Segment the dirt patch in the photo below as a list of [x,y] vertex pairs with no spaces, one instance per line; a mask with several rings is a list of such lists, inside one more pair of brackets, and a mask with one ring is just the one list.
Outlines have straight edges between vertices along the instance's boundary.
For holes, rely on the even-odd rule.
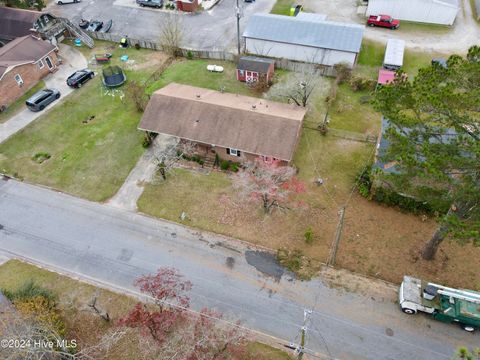
[[344,269],[333,268],[325,266],[320,271],[319,276],[326,285],[339,291],[344,292],[352,292],[373,298],[377,301],[383,301],[394,302],[397,298],[397,286],[380,280],[359,275]]
[[434,261],[425,261],[420,258],[420,249],[433,233],[437,225],[434,220],[425,216],[418,216],[410,214],[369,201],[355,194],[352,204],[346,211],[344,230],[337,257],[337,265],[354,271],[387,280],[399,284],[405,274],[411,275],[452,286],[480,289],[480,273],[472,269],[480,269],[480,248],[469,245],[462,246],[457,243],[446,241],[440,248]]
[[168,55],[162,52],[156,51],[148,55],[148,60],[144,62],[140,63],[136,62],[130,65],[130,69],[135,70],[140,70],[158,66],[164,63],[169,57]]

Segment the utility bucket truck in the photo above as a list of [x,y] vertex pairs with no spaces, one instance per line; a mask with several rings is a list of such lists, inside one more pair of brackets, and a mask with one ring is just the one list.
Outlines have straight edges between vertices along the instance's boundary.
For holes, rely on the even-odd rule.
[[436,319],[447,323],[456,322],[466,331],[472,332],[476,329],[480,329],[480,292],[469,290],[461,290],[423,281],[409,276],[405,276],[399,290],[399,303],[402,311],[408,314],[415,314],[420,311],[431,314]]

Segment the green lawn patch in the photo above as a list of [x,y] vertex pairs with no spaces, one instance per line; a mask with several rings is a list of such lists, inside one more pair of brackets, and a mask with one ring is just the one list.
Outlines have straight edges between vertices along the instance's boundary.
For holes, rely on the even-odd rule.
[[[254,91],[243,82],[236,80],[236,65],[232,62],[213,60],[178,60],[165,70],[160,79],[149,86],[146,92],[152,93],[156,90],[172,82],[216,90],[217,91],[222,90],[226,92],[252,96],[261,96],[261,93]],[[223,67],[224,71],[220,73],[211,72],[206,69],[208,64],[215,64]],[[277,78],[286,72],[280,70],[276,70]]]
[[27,92],[14,102],[8,106],[8,107],[4,112],[0,112],[0,124],[8,120],[12,117],[17,114],[21,111],[26,108],[25,101],[30,97],[36,92],[44,88],[46,83],[42,80],[41,80]]
[[270,13],[275,14],[281,15],[285,15],[289,16],[290,12],[290,8],[294,5],[294,1],[292,0],[277,0],[270,12]]
[[381,126],[381,115],[375,111],[369,102],[371,97],[370,91],[360,91],[354,92],[351,88],[349,84],[343,84],[338,87],[336,99],[331,108],[329,114],[330,123],[328,127],[336,129],[365,134],[373,134],[377,135]]
[[[137,113],[133,105],[121,99],[122,89],[115,91],[104,90],[99,75],[80,89],[75,91],[61,103],[0,145],[0,171],[33,182],[49,186],[93,201],[104,201],[115,194],[143,151],[141,144],[143,135],[137,128],[141,114]],[[49,154],[48,160],[41,154]],[[45,161],[38,161],[41,157]]]

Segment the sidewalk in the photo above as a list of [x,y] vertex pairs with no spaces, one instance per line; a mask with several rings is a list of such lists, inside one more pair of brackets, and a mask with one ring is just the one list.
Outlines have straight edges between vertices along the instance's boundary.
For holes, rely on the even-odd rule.
[[137,211],[137,202],[143,192],[143,182],[150,181],[154,174],[156,167],[154,159],[154,152],[160,152],[168,146],[178,142],[177,138],[162,134],[159,134],[155,139],[152,145],[147,149],[128,176],[124,183],[115,196],[108,201],[108,204],[115,207],[131,211]]
[[63,61],[56,72],[49,75],[44,79],[47,88],[54,88],[60,90],[61,96],[59,100],[55,101],[47,107],[44,111],[36,112],[32,112],[26,108],[2,124],[0,124],[0,143],[1,143],[20,130],[28,125],[36,119],[51,110],[53,107],[62,102],[65,97],[73,91],[73,90],[66,85],[66,80],[69,75],[75,71],[87,67],[87,61],[81,53],[72,47],[60,43],[59,48],[59,54]]

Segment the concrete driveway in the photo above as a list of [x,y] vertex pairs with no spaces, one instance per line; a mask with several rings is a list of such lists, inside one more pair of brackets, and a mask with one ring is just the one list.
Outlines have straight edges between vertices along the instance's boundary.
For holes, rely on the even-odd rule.
[[76,70],[86,68],[87,66],[87,61],[81,53],[72,47],[63,44],[59,44],[59,54],[63,61],[63,62],[56,72],[50,74],[44,79],[47,88],[55,88],[60,90],[61,95],[60,99],[55,101],[47,106],[45,110],[38,112],[33,112],[27,109],[26,107],[20,112],[2,124],[0,124],[0,143],[4,141],[11,136],[32,122],[40,116],[50,111],[53,107],[62,102],[65,97],[73,91],[73,90],[66,85],[66,80],[69,75]]
[[[147,8],[142,8],[136,5],[134,0],[84,0],[80,3],[61,6],[51,3],[48,8],[53,14],[71,19],[74,23],[78,23],[80,19],[96,19],[104,21],[112,19],[113,23],[111,33],[121,35],[127,35],[132,38],[158,41],[161,27],[166,15],[166,11]],[[236,50],[236,29],[235,6],[236,0],[222,0],[211,9],[195,14],[180,13],[184,25],[185,35],[183,47],[201,50]],[[258,12],[269,12],[276,0],[259,0],[253,3],[246,3],[240,0],[243,10],[243,17],[241,21],[241,33],[246,22],[251,15]]]
[[[14,257],[24,258],[52,269],[117,290],[139,292],[132,286],[133,280],[142,274],[152,273],[162,266],[176,266],[193,284],[191,299],[193,308],[197,310],[205,306],[215,308],[236,319],[241,319],[248,328],[283,339],[283,344],[298,338],[305,308],[313,309],[307,332],[307,348],[317,353],[320,359],[450,360],[456,348],[463,345],[472,348],[480,343],[480,333],[469,334],[456,326],[439,322],[426,315],[409,316],[401,312],[395,303],[396,287],[381,282],[341,275],[337,272],[329,276],[336,281],[329,283],[325,274],[311,281],[299,281],[277,264],[273,255],[232,239],[187,228],[180,225],[144,216],[107,205],[90,202],[46,189],[11,180],[5,181],[0,179],[0,250]],[[346,289],[355,289],[361,293],[351,292]]]

